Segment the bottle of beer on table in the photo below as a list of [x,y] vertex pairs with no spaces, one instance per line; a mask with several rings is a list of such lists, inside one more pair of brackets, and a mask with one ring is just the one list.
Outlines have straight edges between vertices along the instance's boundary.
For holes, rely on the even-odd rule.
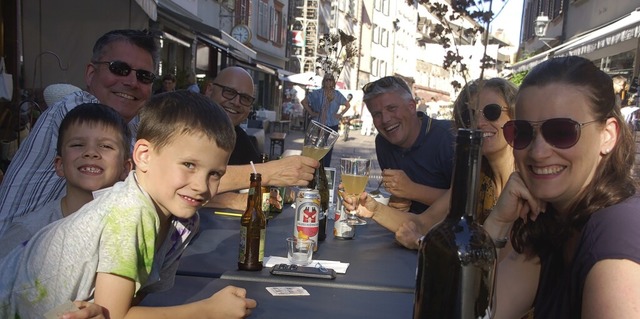
[[[266,186],[261,186],[261,203],[262,211],[266,217],[267,221],[273,217],[270,213],[270,187]],[[267,153],[262,153],[261,156],[261,161],[262,163],[266,163],[269,161],[269,157]]]
[[478,207],[477,198],[480,180],[479,175],[480,171],[482,132],[473,130],[459,129],[457,138],[450,210],[444,221],[431,229],[423,239],[419,247],[418,262],[413,318],[450,318],[454,319],[471,318],[492,318],[495,311],[494,298],[494,281],[496,262],[496,249],[491,238],[477,221],[477,214],[481,211]]
[[260,271],[263,267],[264,250],[266,229],[266,218],[262,210],[261,203],[262,196],[261,191],[261,174],[257,173],[252,173],[250,179],[251,182],[248,195],[247,207],[241,218],[240,236],[238,265],[238,269],[244,270]]

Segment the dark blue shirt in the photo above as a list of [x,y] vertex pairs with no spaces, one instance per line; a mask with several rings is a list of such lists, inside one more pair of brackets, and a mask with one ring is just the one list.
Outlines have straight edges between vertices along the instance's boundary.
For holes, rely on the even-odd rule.
[[[379,134],[376,138],[376,153],[381,169],[402,169],[412,181],[419,184],[441,189],[446,189],[450,187],[453,170],[455,141],[455,133],[451,121],[432,119],[420,111],[416,115],[422,119],[421,133],[411,148],[405,149],[392,144]],[[413,200],[410,211],[414,213],[420,213],[427,209],[428,205]]]

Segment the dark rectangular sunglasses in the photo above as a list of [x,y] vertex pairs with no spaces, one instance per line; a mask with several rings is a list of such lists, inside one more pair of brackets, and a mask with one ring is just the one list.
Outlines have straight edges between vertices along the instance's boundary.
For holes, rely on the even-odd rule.
[[132,71],[136,71],[136,79],[140,82],[144,84],[152,84],[155,78],[155,74],[149,71],[140,69],[133,69],[130,65],[125,62],[121,61],[94,61],[93,64],[107,64],[110,72],[115,75],[120,76],[128,76]]
[[[485,119],[491,122],[495,121],[499,119],[502,112],[508,109],[503,109],[500,105],[492,103],[484,106],[481,112]],[[475,115],[475,110],[467,108],[461,114],[463,122],[466,127],[471,127],[472,114]]]
[[539,127],[539,131],[546,142],[552,146],[559,149],[567,149],[573,147],[579,140],[581,133],[581,128],[586,125],[597,122],[596,120],[580,123],[568,118],[554,118],[549,120],[531,122],[523,120],[512,120],[507,122],[503,127],[503,133],[508,144],[515,149],[520,150],[527,148],[532,142],[535,136],[535,127]]
[[407,86],[406,82],[394,76],[386,76],[375,81],[365,84],[362,88],[364,94],[370,93],[373,89],[373,88],[378,86],[386,88],[390,87],[394,85],[401,87],[410,94],[412,94],[411,90]]

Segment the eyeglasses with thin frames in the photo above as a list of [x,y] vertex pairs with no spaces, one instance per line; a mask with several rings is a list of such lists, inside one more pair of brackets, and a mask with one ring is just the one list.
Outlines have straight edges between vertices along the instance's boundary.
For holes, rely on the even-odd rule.
[[240,93],[234,89],[217,83],[212,83],[212,84],[221,88],[222,90],[221,94],[225,99],[232,100],[237,96],[239,96],[239,98],[240,104],[246,107],[251,107],[251,106],[255,100],[255,98],[247,94],[241,93]]
[[107,64],[110,72],[115,75],[124,77],[129,75],[132,71],[136,71],[136,79],[140,82],[144,84],[152,84],[156,77],[155,73],[145,70],[132,68],[128,63],[121,61],[94,61],[91,63],[95,65],[100,64]]

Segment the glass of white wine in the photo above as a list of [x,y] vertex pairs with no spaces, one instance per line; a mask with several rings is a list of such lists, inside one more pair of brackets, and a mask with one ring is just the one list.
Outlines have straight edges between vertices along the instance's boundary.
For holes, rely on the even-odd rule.
[[[354,205],[357,209],[359,195],[365,190],[369,176],[371,163],[370,159],[356,158],[341,158],[340,163],[342,184],[346,193],[350,196],[355,197]],[[347,225],[365,225],[367,222],[356,215],[356,210],[351,210],[347,216]]]
[[336,142],[339,136],[337,132],[327,126],[315,121],[311,121],[305,135],[302,153],[302,155],[313,158],[319,161],[326,155]]

